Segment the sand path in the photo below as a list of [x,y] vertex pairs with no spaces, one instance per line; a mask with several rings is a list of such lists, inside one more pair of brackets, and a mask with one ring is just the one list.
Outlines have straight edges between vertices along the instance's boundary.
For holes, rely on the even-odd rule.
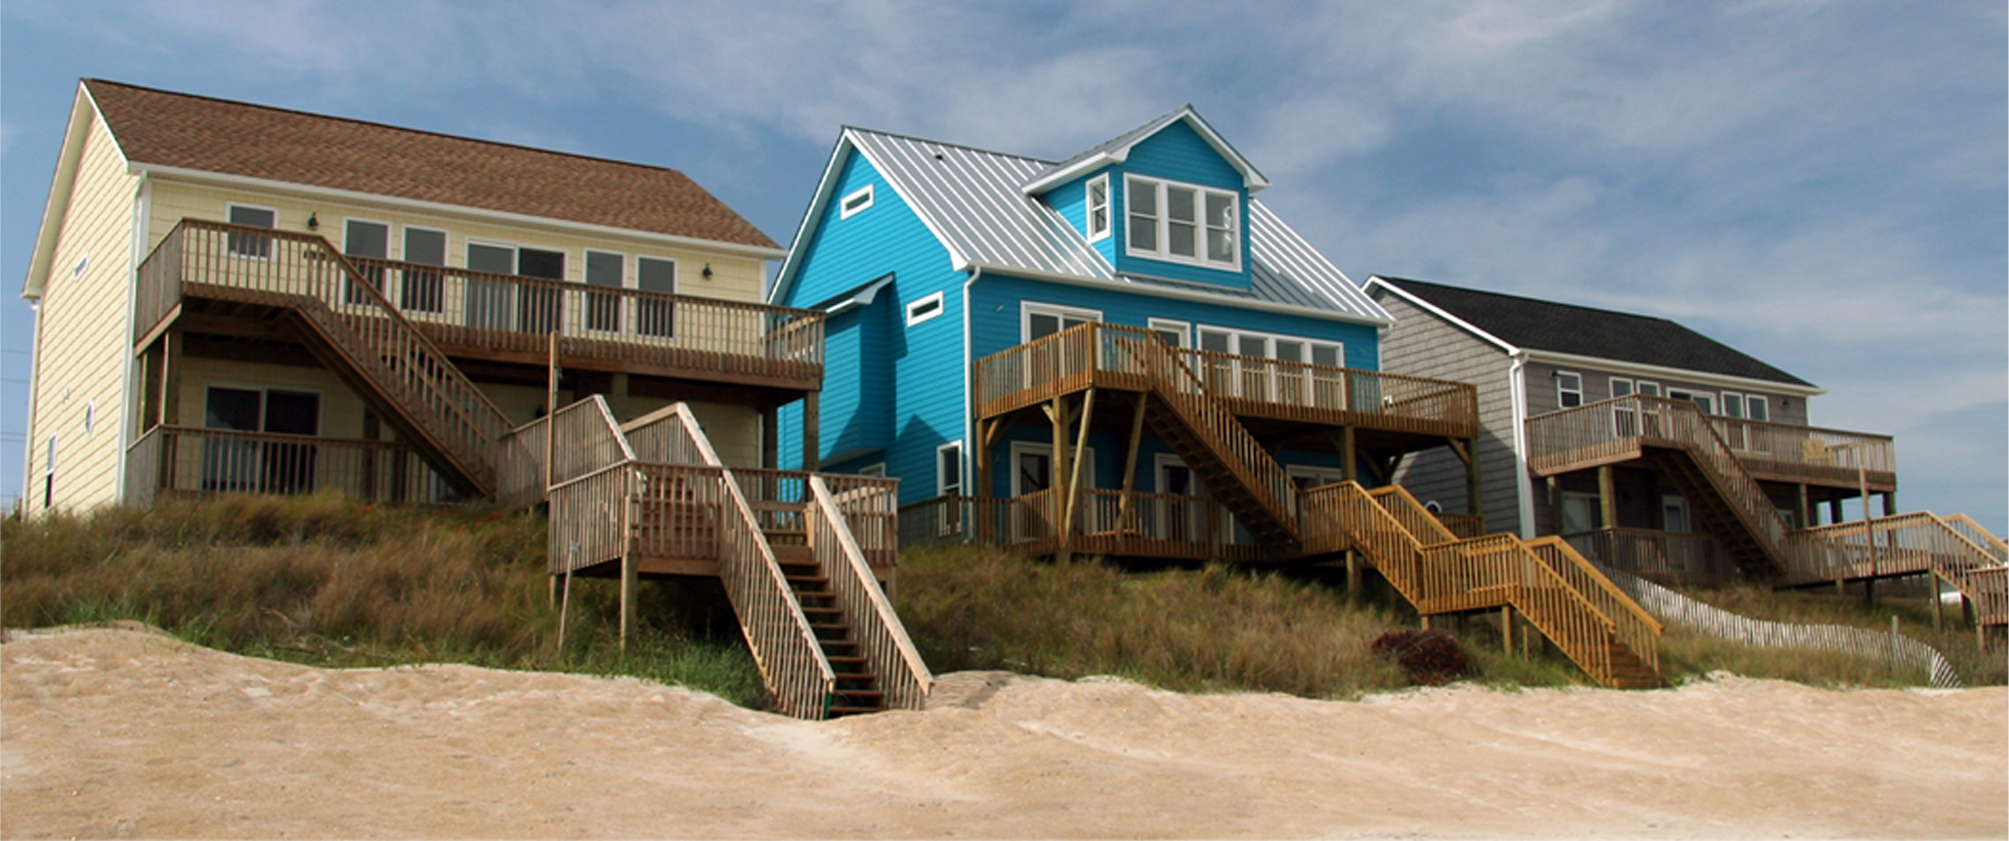
[[1535,690],[1511,694],[1464,686],[1329,703],[1273,695],[1183,696],[1107,679],[1073,683],[990,672],[944,675],[930,709],[811,724],[740,709],[711,696],[641,682],[448,666],[330,671],[217,653],[144,631],[98,629],[15,636],[0,647],[0,833],[8,837],[709,837],[714,838],[881,837],[1072,838],[1137,837],[2009,837],[2009,690],[1839,691],[1732,678],[1665,691]]

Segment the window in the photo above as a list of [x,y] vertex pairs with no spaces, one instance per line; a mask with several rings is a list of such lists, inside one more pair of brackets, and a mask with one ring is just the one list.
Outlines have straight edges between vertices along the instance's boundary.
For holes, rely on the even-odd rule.
[[1028,342],[1091,322],[1100,322],[1103,316],[1099,311],[1030,302],[1021,302],[1022,322],[1022,341]]
[[1689,508],[1685,498],[1679,495],[1670,494],[1661,496],[1662,531],[1678,533],[1689,533],[1693,531]]
[[883,478],[886,474],[886,466],[884,462],[880,462],[862,466],[857,470],[856,475],[864,477],[879,478]]
[[1630,396],[1635,393],[1635,382],[1629,379],[1615,377],[1610,379],[1610,396],[1616,398]]
[[1559,371],[1554,374],[1557,385],[1558,405],[1562,408],[1573,408],[1583,405],[1582,379],[1579,374]]
[[[1248,358],[1204,357],[1199,362],[1206,387],[1217,395],[1276,401],[1291,404],[1376,411],[1380,405],[1376,393],[1356,394],[1358,406],[1348,406],[1345,375],[1336,370],[1343,365],[1344,347],[1341,343],[1207,326],[1198,328],[1200,350]],[[1250,358],[1300,364],[1275,366],[1252,362]]]
[[[464,320],[468,327],[544,335],[559,329],[561,290],[545,285],[471,276],[467,279]],[[560,251],[471,242],[468,246],[468,268],[474,272],[563,281],[565,274],[565,253]]]
[[1594,530],[1601,527],[1600,521],[1602,512],[1599,498],[1596,494],[1565,491],[1562,495],[1561,527],[1559,533],[1570,534]]
[[[590,286],[619,289],[625,285],[625,254],[587,250],[585,254],[585,281]],[[621,331],[622,297],[609,294],[587,293],[586,329],[614,332]]]
[[[637,284],[642,291],[675,295],[677,284],[677,266],[674,260],[649,257],[637,257]],[[675,304],[674,300],[650,299],[639,302],[637,332],[643,335],[665,338],[674,338]]]
[[86,437],[91,435],[94,429],[95,421],[95,402],[87,402],[83,416],[83,432]]
[[321,396],[315,392],[249,387],[210,385],[206,391],[204,427],[224,433],[203,438],[202,457],[203,490],[212,491],[266,493],[303,493],[315,490],[319,447],[308,441],[255,438],[227,433],[261,433],[310,437],[320,433]]
[[1769,413],[1768,398],[1760,395],[1746,395],[1746,407],[1749,419],[1758,422],[1770,422]]
[[874,185],[869,184],[844,196],[840,205],[840,219],[847,219],[859,212],[872,206],[874,199]]
[[[1623,401],[1613,404],[1614,434],[1620,437],[1630,437],[1639,433],[1638,418],[1638,401]],[[1633,380],[1614,377],[1609,380],[1611,397],[1615,399],[1631,396],[1635,393],[1636,386]]]
[[89,263],[89,256],[86,252],[73,267],[73,278],[80,277],[88,269]]
[[1712,395],[1695,393],[1687,390],[1669,388],[1667,392],[1669,398],[1675,400],[1685,400],[1694,403],[1704,415],[1715,414],[1714,399]]
[[1087,240],[1096,241],[1107,237],[1110,232],[1109,207],[1109,179],[1106,173],[1089,180],[1086,185],[1085,220]]
[[[443,310],[443,275],[438,272],[404,269],[400,299],[400,307],[407,312],[439,313]],[[447,236],[445,231],[411,227],[407,226],[404,232],[403,262],[428,266],[446,266]]]
[[[345,223],[343,254],[364,260],[354,261],[365,282],[375,289],[382,291],[385,270],[383,266],[369,263],[369,259],[386,260],[389,256],[389,224],[349,218]],[[355,287],[353,278],[344,278],[344,303],[361,304],[368,302],[369,296],[366,291]]]
[[1644,380],[1638,380],[1637,385],[1638,393],[1643,396],[1650,397],[1660,397],[1662,393],[1660,385],[1656,382]]
[[1745,405],[1744,396],[1738,393],[1724,392],[1721,396],[1722,415],[1728,417],[1742,420],[1745,416]]
[[1153,318],[1148,320],[1149,329],[1168,346],[1180,348],[1185,348],[1189,346],[1189,326],[1186,322],[1164,319]]
[[[269,237],[239,233],[230,233],[227,237],[227,252],[236,256],[270,259],[273,240]],[[276,228],[276,213],[274,209],[232,204],[228,206],[228,221],[233,224],[253,227]]]
[[944,312],[944,292],[939,291],[910,303],[906,307],[906,325],[911,327],[939,316]]
[[58,436],[50,435],[47,440],[47,449],[45,461],[44,479],[45,481],[43,507],[47,509],[53,506],[53,478],[56,467],[58,447]]
[[937,495],[945,497],[962,496],[964,491],[962,464],[962,441],[953,441],[938,446],[936,462]]
[[1128,252],[1134,256],[1229,269],[1239,269],[1237,209],[1240,201],[1237,193],[1130,175],[1126,175],[1128,227]]
[[[1053,460],[1053,448],[1051,444],[1026,441],[1013,441],[1010,446],[1012,473],[1009,490],[1013,497],[1040,492],[1065,483],[1069,477],[1065,475],[1055,475]],[[1081,451],[1083,487],[1095,487],[1095,448],[1091,446]]]

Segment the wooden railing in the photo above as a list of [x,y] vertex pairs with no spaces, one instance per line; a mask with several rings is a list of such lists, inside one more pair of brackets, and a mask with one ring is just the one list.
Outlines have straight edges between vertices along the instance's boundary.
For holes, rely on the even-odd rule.
[[[1260,546],[1249,533],[1238,527],[1225,507],[1208,497],[1133,492],[1126,509],[1121,490],[1083,489],[1075,520],[1074,547],[1088,553],[1207,559],[1244,560],[1260,557]],[[904,546],[970,544],[997,545],[1040,556],[1058,550],[1060,518],[1055,514],[1055,494],[1049,490],[1008,498],[937,497],[899,507],[900,544]]]
[[1462,539],[1482,536],[1487,533],[1485,515],[1459,514],[1447,512],[1434,512],[1434,516],[1453,534]]
[[1543,474],[1565,471],[1571,466],[1653,447],[1684,450],[1713,489],[1775,563],[1780,560],[1787,525],[1757,482],[1746,472],[1733,450],[1718,436],[1709,416],[1689,401],[1635,395],[1612,399],[1528,419],[1529,467]]
[[[1202,380],[1149,331],[1134,331],[1145,335],[1116,340],[1116,344],[1133,355],[1136,368],[1145,375],[1155,395],[1168,406],[1198,443],[1227,469],[1241,489],[1284,531],[1279,537],[1295,542],[1300,540],[1296,509],[1296,485],[1254,437],[1239,422],[1236,417],[1211,396]],[[1236,512],[1253,531],[1257,528],[1244,511]],[[1120,334],[1125,328],[1104,327],[1104,332]],[[1270,536],[1258,533],[1258,538],[1271,543]],[[1217,496],[1231,489],[1216,487]]]
[[[1215,397],[1235,412],[1468,438],[1477,436],[1477,394],[1471,384],[1264,358],[1168,347],[1167,351]],[[987,417],[1084,388],[1092,382],[1130,389],[1141,389],[1139,357],[1126,346],[1141,341],[1163,344],[1150,330],[1091,322],[982,358],[975,363],[978,413]]]
[[2009,565],[2009,542],[1995,535],[1964,513],[1941,518],[1948,527],[1967,539],[2002,565]]
[[617,463],[639,461],[602,395],[595,394],[558,410],[549,417],[549,433],[559,445],[551,449],[550,481],[555,486]]
[[127,502],[144,507],[163,496],[216,493],[293,494],[336,493],[365,502],[432,503],[457,501],[448,485],[410,447],[392,442],[156,425],[127,448]]
[[1854,484],[1859,467],[1881,484],[1893,483],[1896,471],[1894,444],[1892,436],[1714,416],[1708,416],[1718,435],[1743,463],[1748,471],[1782,479],[1819,478]]
[[1988,615],[2009,614],[2009,592],[2002,589],[2004,565],[1989,551],[1940,518],[1926,511],[1796,531],[1789,537],[1782,586],[1927,573],[1935,574],[1957,587]]
[[823,356],[823,316],[822,312],[615,287],[352,256],[362,275],[441,344],[474,352],[541,354],[553,332],[565,339],[567,356],[612,355],[620,359],[736,375],[776,376],[794,379],[819,379]]
[[1718,586],[1741,578],[1741,572],[1716,538],[1708,534],[1682,533],[1616,527],[1561,535],[1577,552],[1603,566],[1648,578],[1662,583],[1693,586]]
[[1356,483],[1346,482],[1304,491],[1308,545],[1360,550],[1391,584],[1424,615],[1511,605],[1593,679],[1613,685],[1621,678],[1614,666],[1610,644],[1621,641],[1656,672],[1659,625],[1558,539],[1535,547],[1507,534],[1458,540],[1410,495],[1398,489],[1371,495]]
[[501,437],[497,461],[497,500],[507,506],[531,506],[543,502],[547,497],[549,478],[546,473],[550,419],[548,415],[520,426]]
[[320,236],[184,218],[142,264],[137,273],[135,342],[147,337],[191,293],[244,303],[294,309],[324,340],[331,350],[375,389],[414,432],[426,440],[471,489],[486,496],[494,492],[494,446],[512,426],[501,412],[447,357],[370,284],[359,270]]
[[[882,523],[895,514],[896,495],[863,487],[835,494],[822,476],[810,475],[808,483],[812,499],[808,510],[809,542],[822,575],[828,579],[837,604],[848,618],[860,656],[865,658],[869,672],[877,676],[888,709],[922,710],[933,683],[933,676],[899,620],[885,592],[880,587],[865,552],[845,523],[870,518]],[[840,493],[850,496],[845,503],[838,502]]]

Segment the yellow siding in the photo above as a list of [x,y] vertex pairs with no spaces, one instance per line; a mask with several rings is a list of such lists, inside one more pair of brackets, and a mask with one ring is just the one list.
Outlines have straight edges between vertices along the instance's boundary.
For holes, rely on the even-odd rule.
[[[619,252],[627,256],[625,286],[634,287],[637,256],[676,259],[679,294],[744,302],[759,302],[765,260],[692,246],[666,246],[639,236],[585,235],[555,226],[531,224],[512,225],[472,215],[420,212],[393,204],[335,201],[303,194],[245,188],[222,188],[162,177],[154,181],[148,249],[159,243],[182,217],[227,222],[230,203],[274,209],[279,229],[319,234],[341,248],[346,219],[353,218],[392,225],[391,259],[402,259],[403,230],[406,225],[448,231],[448,265],[465,268],[469,240],[565,252],[566,280],[584,283],[584,249]],[[306,224],[311,215],[320,223],[318,230],[309,231]],[[701,277],[706,264],[714,270],[712,279]]]
[[[38,315],[34,407],[29,426],[28,486],[23,489],[29,514],[42,511],[49,436],[58,438],[53,502],[56,508],[80,508],[115,502],[118,489],[122,431],[128,414],[123,387],[131,361],[127,319],[134,205],[138,179],[129,174],[106,128],[95,120],[87,133],[70,200],[60,230]],[[83,430],[87,406],[95,419],[89,435]],[[88,256],[88,266],[80,276],[72,272]]]

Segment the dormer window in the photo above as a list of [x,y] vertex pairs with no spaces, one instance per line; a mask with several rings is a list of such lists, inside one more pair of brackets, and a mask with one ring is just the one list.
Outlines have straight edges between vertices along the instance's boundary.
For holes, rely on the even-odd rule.
[[1132,256],[1193,264],[1234,271],[1240,268],[1236,214],[1239,196],[1232,192],[1126,174],[1128,229],[1128,253]]
[[1107,174],[1096,177],[1087,182],[1085,211],[1086,219],[1086,236],[1089,241],[1096,241],[1107,237],[1110,232],[1109,207],[1109,180]]

